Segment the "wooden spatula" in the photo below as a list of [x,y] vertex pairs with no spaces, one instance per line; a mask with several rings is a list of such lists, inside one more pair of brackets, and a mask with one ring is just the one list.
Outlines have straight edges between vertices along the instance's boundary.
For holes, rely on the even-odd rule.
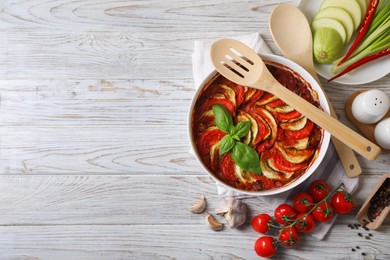
[[[274,41],[285,57],[298,64],[311,74],[321,88],[321,84],[316,72],[313,61],[313,53],[312,34],[309,23],[302,11],[293,5],[289,4],[280,4],[272,10],[269,20],[269,28]],[[348,177],[354,177],[360,175],[362,170],[353,150],[340,141],[334,136],[332,136],[332,142]],[[337,119],[337,116],[326,94],[325,96],[327,99],[331,116]]]
[[263,90],[276,96],[318,125],[323,128],[336,137],[341,141],[366,158],[370,160],[374,160],[380,152],[380,148],[376,145],[358,134],[307,101],[286,88],[277,81],[268,70],[260,56],[250,48],[244,44],[236,40],[230,39],[223,39],[215,42],[211,48],[211,60],[218,72],[228,79],[236,83],[241,85]]

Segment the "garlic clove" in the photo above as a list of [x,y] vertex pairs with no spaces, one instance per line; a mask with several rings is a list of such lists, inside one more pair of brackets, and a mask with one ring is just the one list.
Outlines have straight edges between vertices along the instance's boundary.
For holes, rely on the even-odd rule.
[[205,197],[202,197],[198,202],[188,208],[189,211],[193,213],[198,214],[202,213],[206,209],[207,203]]
[[205,218],[206,222],[206,223],[209,227],[215,231],[219,231],[219,230],[223,229],[223,227],[224,225],[220,222],[215,219],[211,214],[207,214]]

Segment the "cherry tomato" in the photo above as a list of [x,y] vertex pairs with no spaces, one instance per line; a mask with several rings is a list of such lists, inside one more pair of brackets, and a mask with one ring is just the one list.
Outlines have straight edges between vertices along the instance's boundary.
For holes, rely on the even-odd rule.
[[[304,215],[307,213],[299,213],[296,218],[299,219],[297,222],[294,226],[297,230],[298,232],[307,233],[311,233],[315,227],[316,225],[315,219],[314,218],[312,214],[308,214],[305,218]],[[298,218],[302,218],[300,219]]]
[[252,228],[257,232],[265,234],[266,233],[269,231],[269,224],[273,224],[273,223],[270,216],[267,214],[259,214],[253,218],[251,224],[252,224]]
[[275,217],[278,223],[282,224],[286,224],[293,221],[297,213],[294,208],[287,204],[281,204],[275,209],[274,214]]
[[333,218],[334,214],[334,209],[325,201],[321,203],[313,210],[313,212],[312,213],[315,219],[320,222],[327,222],[331,220]]
[[344,191],[339,191],[335,192],[331,200],[331,205],[335,210],[338,214],[345,214],[349,213],[352,209],[353,208],[353,204],[351,196],[348,192]]
[[269,236],[263,236],[256,240],[256,241],[254,245],[254,249],[257,255],[261,257],[271,257],[274,255],[275,255],[277,247],[276,246],[276,241],[273,237]]
[[293,198],[293,206],[296,211],[300,213],[305,213],[310,211],[314,205],[314,200],[312,196],[306,192],[298,192]]
[[324,180],[317,180],[312,183],[311,184],[309,188],[309,193],[313,198],[316,202],[318,202],[322,200],[330,193],[331,189],[328,183]]
[[297,230],[293,227],[289,228],[281,229],[279,232],[279,242],[285,247],[292,247],[298,242],[299,238]]

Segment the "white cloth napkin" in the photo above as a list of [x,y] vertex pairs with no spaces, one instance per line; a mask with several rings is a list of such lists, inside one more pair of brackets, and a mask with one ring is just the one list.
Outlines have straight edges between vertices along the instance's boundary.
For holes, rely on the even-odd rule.
[[[291,203],[291,197],[298,192],[307,189],[311,182],[317,179],[325,179],[332,187],[336,187],[341,181],[344,185],[344,189],[351,193],[357,188],[359,179],[358,177],[352,178],[347,177],[342,165],[332,143],[330,143],[328,151],[323,160],[313,175],[302,184],[291,190],[280,194],[271,196],[257,196],[256,199],[263,201],[263,205],[269,205],[270,209],[275,209],[278,205],[287,201]],[[193,72],[195,87],[198,88],[202,82],[214,69],[210,59],[210,49],[211,45],[214,40],[196,40],[194,47],[194,52],[192,56],[193,68]],[[258,32],[253,34],[240,36],[234,38],[246,44],[258,53],[272,53]],[[335,218],[330,222],[317,224],[316,228],[310,235],[319,239],[323,239],[331,227],[336,218]],[[233,196],[239,198],[246,198],[251,196],[240,194],[217,183],[217,190],[219,195],[223,197]],[[260,212],[261,208],[256,210]]]

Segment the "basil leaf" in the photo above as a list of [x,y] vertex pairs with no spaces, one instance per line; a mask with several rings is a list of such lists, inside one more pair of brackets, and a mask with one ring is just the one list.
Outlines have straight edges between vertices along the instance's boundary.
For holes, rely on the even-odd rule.
[[233,120],[231,115],[229,111],[224,106],[220,104],[215,104],[217,105],[213,105],[212,109],[214,114],[214,119],[216,124],[218,128],[224,132],[228,133],[231,127],[233,127]]
[[238,140],[248,134],[249,131],[251,126],[251,122],[249,121],[242,121],[244,122],[240,122],[232,128],[231,129],[230,133],[234,139]]
[[223,137],[220,142],[220,147],[219,154],[222,155],[228,152],[235,146],[236,142],[230,135],[227,135]]
[[257,175],[261,175],[260,162],[259,157],[255,149],[243,143],[239,142],[237,142],[231,151],[230,154],[233,160],[240,168],[249,172],[257,174]]

